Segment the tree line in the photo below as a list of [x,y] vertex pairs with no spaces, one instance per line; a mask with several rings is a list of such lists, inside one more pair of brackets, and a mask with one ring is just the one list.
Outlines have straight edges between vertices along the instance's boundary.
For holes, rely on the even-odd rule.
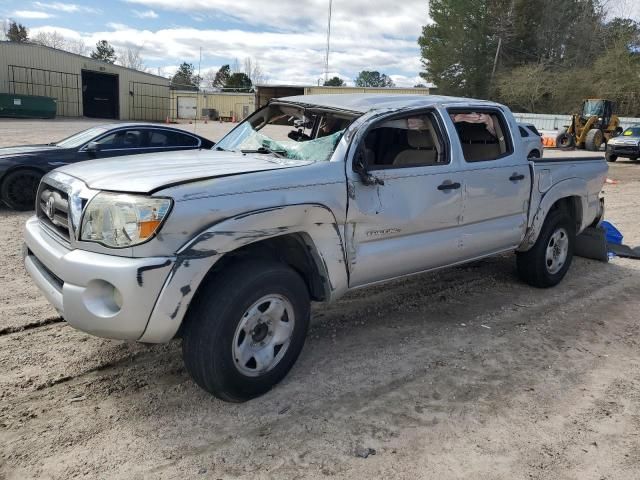
[[628,18],[614,17],[610,11],[606,0],[429,0],[430,23],[423,27],[419,42],[424,70],[420,76],[437,85],[439,93],[497,100],[518,111],[542,113],[571,113],[578,109],[583,98],[608,98],[616,102],[619,114],[640,116],[640,24]]

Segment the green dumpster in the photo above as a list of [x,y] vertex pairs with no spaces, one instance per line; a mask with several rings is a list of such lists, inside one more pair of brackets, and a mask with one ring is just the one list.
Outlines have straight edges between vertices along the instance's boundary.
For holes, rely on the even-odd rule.
[[56,114],[56,100],[50,97],[15,94],[0,93],[0,117],[25,118],[54,118]]

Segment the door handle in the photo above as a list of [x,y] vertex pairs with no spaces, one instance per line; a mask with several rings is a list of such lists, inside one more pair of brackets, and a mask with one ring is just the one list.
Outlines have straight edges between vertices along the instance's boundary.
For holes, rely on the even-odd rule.
[[453,183],[447,183],[445,182],[438,186],[438,190],[443,191],[450,190],[459,189],[461,185],[457,182]]
[[515,173],[508,179],[511,181],[517,181],[524,180],[525,176],[524,174],[519,174]]

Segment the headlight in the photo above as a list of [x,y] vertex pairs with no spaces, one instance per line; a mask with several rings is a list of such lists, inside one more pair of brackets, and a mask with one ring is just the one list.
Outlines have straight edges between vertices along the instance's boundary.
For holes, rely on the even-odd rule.
[[82,220],[80,240],[100,243],[106,246],[118,248],[133,246],[149,240],[159,229],[163,221],[166,217],[172,205],[171,199],[125,194],[110,193],[104,192],[96,195],[87,206]]

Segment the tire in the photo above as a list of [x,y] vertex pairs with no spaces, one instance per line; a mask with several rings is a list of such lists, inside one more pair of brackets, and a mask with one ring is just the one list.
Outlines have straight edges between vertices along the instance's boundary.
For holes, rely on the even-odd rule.
[[539,236],[536,242],[528,252],[518,252],[516,258],[519,277],[528,284],[539,288],[547,288],[557,285],[565,276],[572,262],[575,242],[575,224],[572,219],[564,210],[556,209],[550,211],[546,218]]
[[33,210],[35,206],[35,200],[39,183],[42,177],[40,172],[33,170],[16,170],[6,175],[0,186],[0,198],[10,209],[21,211]]
[[618,156],[610,153],[605,153],[605,157],[607,162],[616,162],[616,161],[618,158]]
[[575,137],[564,130],[556,138],[556,147],[558,148],[567,149],[575,147]]
[[[246,259],[230,265],[223,275],[215,276],[201,287],[188,312],[182,338],[183,359],[187,370],[198,385],[206,391],[225,401],[242,402],[263,394],[283,379],[292,367],[302,350],[309,325],[310,309],[310,298],[306,284],[299,274],[284,264],[274,261],[259,259]],[[269,317],[266,313],[272,308],[277,312]],[[266,361],[263,369],[259,363],[260,358]],[[288,343],[277,344],[288,337]],[[278,309],[279,305],[285,308],[281,314]],[[269,354],[272,360],[269,364]]]
[[538,150],[532,150],[528,155],[527,159],[537,159],[541,158],[540,153]]
[[591,151],[599,151],[604,141],[604,136],[602,131],[598,129],[591,129],[587,134],[585,141],[585,146],[586,150]]

